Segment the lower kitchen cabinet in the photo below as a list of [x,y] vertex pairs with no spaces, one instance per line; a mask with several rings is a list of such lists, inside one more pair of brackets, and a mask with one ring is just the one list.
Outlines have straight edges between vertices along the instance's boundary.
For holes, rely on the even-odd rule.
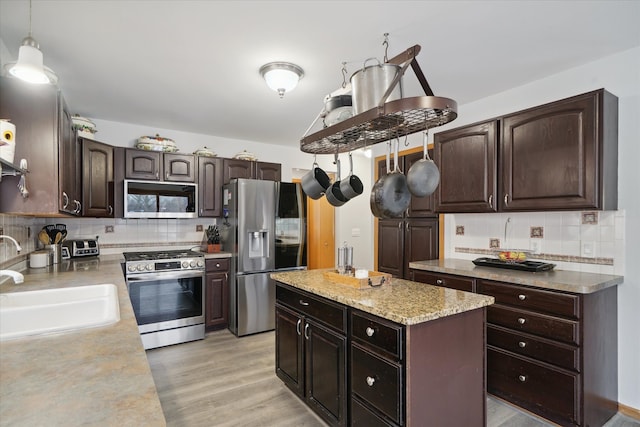
[[478,293],[494,296],[497,302],[487,309],[487,362],[488,392],[563,426],[601,426],[617,412],[617,288],[613,287],[589,294],[578,294],[534,288],[508,283],[479,279],[476,283]]
[[205,292],[205,328],[208,330],[222,329],[228,326],[229,287],[228,279],[229,267],[229,259],[214,258],[206,260]]
[[484,426],[486,422],[485,355],[484,331],[485,327],[485,308],[414,325],[405,326],[278,282],[276,290],[276,375],[331,426],[399,427],[427,425]]
[[474,292],[474,279],[442,273],[427,272],[422,270],[411,269],[410,280],[418,282],[460,290],[470,292]]

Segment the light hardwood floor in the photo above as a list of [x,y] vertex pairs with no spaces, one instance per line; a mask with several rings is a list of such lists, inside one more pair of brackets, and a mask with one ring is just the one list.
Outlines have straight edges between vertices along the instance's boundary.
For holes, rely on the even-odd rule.
[[[173,427],[225,426],[280,427],[322,427],[327,426],[293,394],[284,385],[275,375],[274,358],[274,331],[241,338],[237,338],[227,330],[208,333],[204,340],[156,349],[148,350],[147,355],[168,426]],[[553,425],[493,398],[487,398],[487,427],[545,427]],[[605,427],[640,427],[640,423],[618,413]]]

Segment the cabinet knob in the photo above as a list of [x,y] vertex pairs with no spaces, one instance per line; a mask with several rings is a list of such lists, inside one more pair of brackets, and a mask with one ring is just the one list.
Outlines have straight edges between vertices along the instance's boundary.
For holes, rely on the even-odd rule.
[[367,336],[372,337],[374,335],[375,331],[373,328],[369,327],[368,328],[367,326],[366,331]]
[[304,306],[308,306],[309,304],[309,303],[303,300],[299,300],[300,305]]
[[518,323],[522,325],[525,324],[526,320],[525,318],[518,318]]
[[518,296],[519,300],[524,301],[526,299],[526,295],[522,294],[519,294]]
[[518,378],[520,382],[525,382],[527,379],[528,378],[524,375],[519,375]]
[[216,268],[220,268],[220,264],[218,263],[216,263]]
[[445,282],[441,279],[437,279],[436,282],[437,285],[443,285],[444,283]]
[[521,341],[519,342],[518,343],[519,347],[521,348],[525,348],[526,346],[526,342]]
[[375,382],[375,378],[371,377],[372,376],[367,376],[366,381],[368,386],[373,386]]

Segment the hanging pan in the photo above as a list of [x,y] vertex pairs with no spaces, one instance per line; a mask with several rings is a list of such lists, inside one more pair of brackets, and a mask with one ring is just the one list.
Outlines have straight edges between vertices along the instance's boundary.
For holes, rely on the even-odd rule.
[[417,197],[425,197],[431,195],[435,190],[439,183],[440,175],[437,165],[429,158],[427,146],[428,134],[428,130],[424,132],[423,143],[423,159],[420,160],[412,165],[407,174],[407,182],[410,193]]
[[398,166],[398,150],[399,140],[396,139],[394,158],[394,170],[378,180],[372,190],[370,202],[372,213],[379,218],[394,218],[401,217],[408,208],[411,200],[411,194],[408,189],[406,177],[400,170]]

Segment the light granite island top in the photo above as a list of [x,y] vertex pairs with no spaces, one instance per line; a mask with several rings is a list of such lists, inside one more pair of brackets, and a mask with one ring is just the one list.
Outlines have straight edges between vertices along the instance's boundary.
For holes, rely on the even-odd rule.
[[0,287],[2,293],[109,283],[117,285],[120,314],[120,321],[113,325],[70,332],[37,336],[0,342],[0,425],[23,426],[49,425],[136,426],[165,426],[166,424],[153,379],[142,344],[120,263],[123,258],[119,255],[103,255],[98,258],[89,258],[63,262],[55,267],[25,270],[25,282],[16,286],[10,281]]
[[443,260],[433,260],[412,262],[408,265],[412,269],[428,271],[511,283],[528,286],[569,292],[579,294],[587,294],[599,291],[623,283],[623,276],[601,274],[562,270],[554,270],[542,272],[530,272],[480,266],[476,266],[471,260],[453,259],[448,258]]
[[396,278],[392,278],[390,282],[378,287],[367,289],[358,289],[325,279],[323,273],[328,270],[304,270],[290,272],[272,273],[271,277],[275,280],[291,286],[326,298],[400,324],[407,325],[413,325],[469,311],[491,305],[494,301],[493,297],[424,284]]

